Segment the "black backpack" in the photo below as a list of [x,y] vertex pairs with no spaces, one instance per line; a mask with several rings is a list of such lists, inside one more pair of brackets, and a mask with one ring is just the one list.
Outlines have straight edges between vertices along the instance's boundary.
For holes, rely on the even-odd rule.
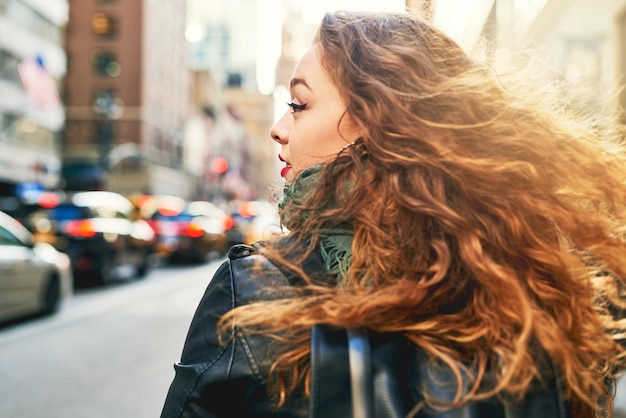
[[[566,405],[558,379],[551,362],[547,362],[541,381],[534,384],[521,402],[506,401],[495,397],[475,402],[450,410],[436,410],[425,407],[414,409],[424,401],[422,394],[426,392],[440,400],[447,401],[453,400],[457,390],[457,381],[450,369],[429,358],[425,352],[399,335],[374,333],[366,330],[336,328],[325,325],[317,325],[312,328],[311,349],[311,395],[309,417],[314,418],[330,417],[389,418],[413,416],[417,418],[567,418]],[[488,384],[489,376],[483,380]]]
[[[558,374],[549,358],[543,363],[541,381],[536,381],[524,398],[520,401],[507,400],[502,396],[469,403],[454,409],[439,410],[422,405],[424,393],[443,401],[453,401],[457,391],[457,381],[451,370],[442,363],[430,358],[424,351],[400,335],[393,333],[378,333],[363,329],[347,329],[318,324],[311,329],[311,396],[309,404],[309,418],[402,418],[406,417],[429,418],[566,418],[568,414]],[[283,275],[285,283],[299,281],[293,272],[280,268],[265,257],[261,257],[256,261],[261,263],[265,275]],[[323,280],[323,265],[318,256],[312,254],[301,266],[311,277]],[[242,245],[231,248],[230,258],[237,258],[259,253],[260,242],[252,246]],[[482,381],[487,388],[493,380],[487,375]],[[238,262],[231,262],[233,273],[239,268]],[[248,271],[242,271],[236,275],[244,275]]]

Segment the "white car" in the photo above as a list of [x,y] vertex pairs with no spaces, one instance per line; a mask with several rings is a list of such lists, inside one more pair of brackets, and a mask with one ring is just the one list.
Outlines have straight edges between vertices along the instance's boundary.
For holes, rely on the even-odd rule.
[[19,222],[5,213],[0,211],[0,321],[6,321],[35,314],[50,314],[56,312],[62,304],[73,292],[73,280],[70,260],[68,256],[46,243],[35,243],[32,234]]

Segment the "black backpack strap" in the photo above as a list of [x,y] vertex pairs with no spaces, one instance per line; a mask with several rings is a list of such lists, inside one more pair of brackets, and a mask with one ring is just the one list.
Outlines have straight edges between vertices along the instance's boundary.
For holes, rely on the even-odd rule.
[[374,418],[374,391],[372,375],[371,350],[367,332],[362,329],[349,329],[337,328],[322,324],[317,324],[312,328],[311,341],[311,397],[309,407],[309,418],[342,417]]
[[311,338],[311,385],[310,389],[311,395],[309,406],[309,418],[353,417],[350,390],[349,356],[347,346],[347,334],[345,329],[332,327],[321,324],[312,327]]
[[364,418],[374,418],[374,395],[372,373],[371,350],[370,344],[367,332],[363,329],[359,328],[347,328],[349,356],[349,362],[351,386],[352,403],[352,407],[355,417]]

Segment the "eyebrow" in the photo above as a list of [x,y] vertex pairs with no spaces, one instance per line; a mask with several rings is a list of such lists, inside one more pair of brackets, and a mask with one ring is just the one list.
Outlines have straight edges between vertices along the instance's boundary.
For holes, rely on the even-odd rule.
[[303,78],[292,78],[290,84],[290,89],[292,89],[297,85],[302,85],[311,90],[311,88]]

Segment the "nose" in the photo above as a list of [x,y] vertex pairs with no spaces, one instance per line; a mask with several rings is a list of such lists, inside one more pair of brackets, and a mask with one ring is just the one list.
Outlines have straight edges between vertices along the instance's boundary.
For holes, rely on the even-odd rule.
[[270,134],[271,138],[277,142],[282,145],[286,144],[288,141],[288,128],[285,122],[284,123],[285,115],[273,125],[270,130]]

